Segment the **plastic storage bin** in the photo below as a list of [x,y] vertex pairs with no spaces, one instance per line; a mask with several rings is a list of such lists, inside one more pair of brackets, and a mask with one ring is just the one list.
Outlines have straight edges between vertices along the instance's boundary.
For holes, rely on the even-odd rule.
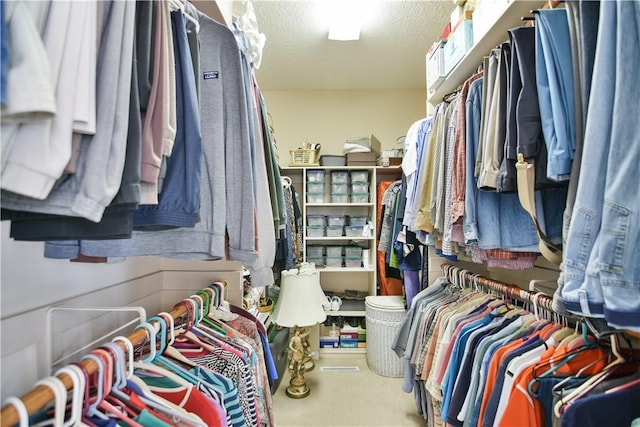
[[369,203],[369,193],[357,193],[353,192],[351,196],[351,202],[354,203]]
[[331,186],[331,193],[334,194],[346,194],[348,191],[348,184],[346,183],[332,183]]
[[307,193],[323,193],[324,191],[324,182],[312,182],[308,181],[307,184]]
[[354,226],[364,227],[368,221],[368,217],[366,216],[357,216],[351,215],[353,216],[349,216],[349,225]]
[[315,258],[307,257],[307,262],[309,263],[313,263],[317,266],[315,267],[324,267],[325,265],[325,261],[323,256]]
[[341,257],[342,255],[342,250],[343,252],[342,246],[327,246],[326,249],[326,256],[329,257],[335,258],[336,257]]
[[362,248],[358,246],[348,246],[346,247],[345,248],[345,256],[348,258],[356,258],[360,261],[362,258]]
[[349,197],[347,193],[341,194],[332,193],[331,196],[331,202],[334,203],[348,203],[349,201]]
[[324,203],[324,192],[320,193],[309,193],[308,191],[307,196],[307,202],[310,203]]
[[352,257],[345,257],[345,267],[353,268],[357,268],[361,267],[361,257],[356,257],[358,258]]
[[345,171],[331,171],[331,182],[332,184],[337,183],[348,183],[349,172]]
[[352,193],[352,194],[359,193],[368,193],[369,191],[369,183],[367,182],[358,182],[352,181],[351,189]]
[[328,222],[327,226],[328,225],[333,226],[345,226],[346,224],[346,216],[344,215],[329,215],[327,216]]
[[315,182],[324,183],[325,177],[325,171],[323,170],[307,170],[307,181],[310,182]]
[[351,182],[368,182],[368,171],[364,170],[354,170],[350,171]]
[[368,365],[371,370],[380,375],[390,377],[404,377],[404,363],[391,348],[392,344],[405,316],[404,300],[402,296],[366,296],[365,301],[365,307],[367,331],[367,337],[366,356]]
[[310,238],[317,237],[324,237],[325,227],[319,226],[307,226],[307,237],[312,237]]
[[339,267],[337,268],[342,267],[342,258],[341,256],[339,257],[327,257],[325,258],[325,262],[327,267],[335,267],[333,268]]
[[325,226],[326,222],[325,215],[307,215],[307,225],[310,226]]
[[307,249],[307,259],[314,258],[321,258],[323,255],[323,251],[324,247],[322,246],[307,246],[306,251]]
[[329,237],[341,237],[343,234],[343,228],[345,227],[339,226],[327,226],[326,229],[326,235]]
[[347,237],[362,237],[363,231],[363,227],[355,226],[346,226],[345,228],[345,232]]

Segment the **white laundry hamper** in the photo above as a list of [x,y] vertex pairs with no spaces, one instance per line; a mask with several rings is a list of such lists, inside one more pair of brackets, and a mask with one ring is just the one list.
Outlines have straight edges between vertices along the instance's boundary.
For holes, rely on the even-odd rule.
[[390,377],[403,377],[404,365],[401,360],[391,348],[395,336],[400,327],[406,313],[403,296],[367,296],[365,300],[366,314],[367,343],[366,352],[368,366],[371,370],[380,375]]

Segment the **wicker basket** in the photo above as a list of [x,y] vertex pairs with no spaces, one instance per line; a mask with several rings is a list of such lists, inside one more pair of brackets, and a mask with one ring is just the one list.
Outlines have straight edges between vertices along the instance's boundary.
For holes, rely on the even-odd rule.
[[317,151],[313,149],[293,149],[295,150],[290,150],[291,160],[290,166],[319,166],[317,155]]
[[391,348],[392,344],[405,316],[404,302],[402,296],[367,296],[365,300],[367,335],[366,355],[369,368],[379,375],[390,377],[404,377],[404,365],[402,360]]

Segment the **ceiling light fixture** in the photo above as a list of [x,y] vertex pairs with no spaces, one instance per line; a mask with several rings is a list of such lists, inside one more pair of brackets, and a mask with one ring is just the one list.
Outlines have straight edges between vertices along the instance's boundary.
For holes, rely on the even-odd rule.
[[358,1],[342,0],[343,1],[332,2],[331,6],[328,40],[347,41],[358,40],[360,36],[360,32],[363,20],[363,15],[364,11],[362,2]]

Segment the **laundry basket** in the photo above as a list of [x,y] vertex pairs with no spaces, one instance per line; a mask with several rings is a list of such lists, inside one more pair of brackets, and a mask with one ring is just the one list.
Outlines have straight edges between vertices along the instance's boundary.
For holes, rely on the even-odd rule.
[[404,299],[400,296],[367,296],[365,300],[367,339],[366,355],[369,368],[379,375],[390,377],[403,377],[403,365],[402,361],[391,348],[395,336],[405,316]]

